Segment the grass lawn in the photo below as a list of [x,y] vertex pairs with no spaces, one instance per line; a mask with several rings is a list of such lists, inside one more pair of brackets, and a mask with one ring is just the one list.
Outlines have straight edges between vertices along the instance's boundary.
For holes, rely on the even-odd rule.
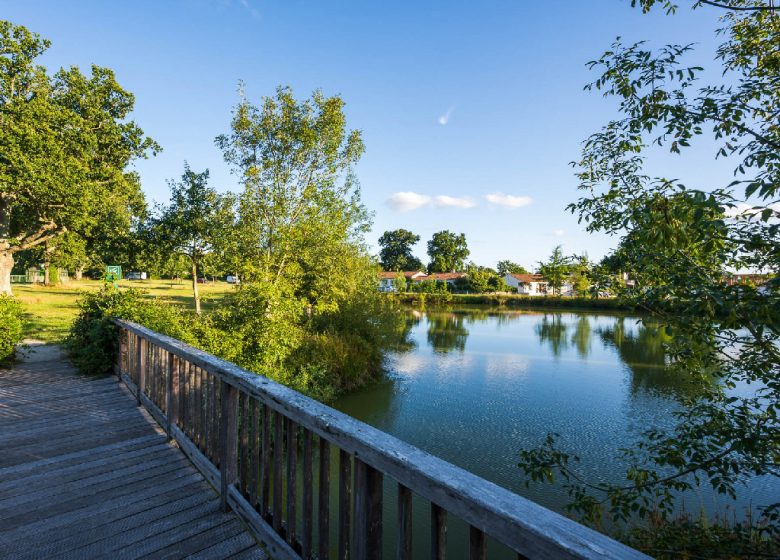
[[[25,338],[54,342],[59,342],[64,338],[78,310],[77,302],[80,292],[101,289],[103,281],[82,280],[78,282],[74,281],[56,286],[47,287],[38,285],[22,284],[13,284],[13,293],[23,305],[25,322],[24,333]],[[131,287],[147,290],[150,296],[162,297],[170,302],[189,307],[194,307],[190,282],[186,281],[179,282],[163,280],[130,281],[124,280],[119,282],[119,287]],[[211,309],[224,294],[234,289],[232,285],[219,281],[214,284],[202,284],[198,285],[204,311]]]

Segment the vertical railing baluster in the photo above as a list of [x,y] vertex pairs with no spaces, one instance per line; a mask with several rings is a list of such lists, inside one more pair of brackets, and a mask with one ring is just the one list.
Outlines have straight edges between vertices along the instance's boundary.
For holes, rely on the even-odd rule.
[[412,556],[412,530],[413,526],[412,519],[412,494],[409,488],[399,483],[398,486],[398,549],[397,556],[399,560],[411,560]]
[[312,548],[313,521],[313,498],[312,445],[312,433],[304,427],[303,432],[303,497],[302,508],[303,522],[301,539],[302,545],[303,557],[307,558],[311,556]]
[[249,396],[243,392],[243,398],[241,402],[241,437],[240,460],[240,477],[242,493],[246,496],[248,492],[249,483],[248,479],[249,471],[249,462],[250,458],[249,451],[249,430],[250,426],[249,417],[249,412],[251,405]]
[[287,419],[287,507],[287,542],[292,545],[295,543],[297,528],[296,512],[297,498],[297,424],[291,419]]
[[434,560],[446,560],[447,538],[447,514],[446,510],[431,502],[431,558]]
[[484,532],[470,525],[470,557],[469,555],[470,560],[486,560],[487,556],[487,543]]
[[237,476],[237,409],[239,390],[232,385],[223,382],[221,388],[221,397],[222,409],[220,430],[221,452],[220,468],[221,480],[221,498],[223,511],[228,511],[228,502],[227,502],[229,487],[235,483]]
[[208,415],[209,419],[209,457],[216,462],[216,458],[218,454],[218,431],[217,433],[218,419],[217,405],[218,385],[217,376],[213,374],[209,376],[209,411]]
[[339,560],[347,560],[350,556],[350,516],[351,494],[351,456],[345,450],[339,450],[339,531],[338,540]]
[[267,522],[269,518],[270,486],[271,444],[271,411],[268,405],[263,405],[263,412],[262,438],[261,457],[261,463],[262,467],[261,476],[261,514]]
[[277,411],[274,413],[275,423],[275,435],[273,445],[274,452],[273,479],[273,527],[276,532],[281,533],[282,525],[282,471],[283,437],[283,415]]
[[118,328],[118,341],[117,354],[116,369],[117,381],[121,382],[122,379],[121,374],[123,370],[123,364],[125,349],[126,331],[122,328]]
[[141,407],[141,396],[144,390],[146,377],[146,343],[145,339],[141,338],[140,339],[138,347],[139,357],[139,373],[137,387],[137,405]]
[[382,556],[382,496],[383,474],[356,457],[355,462],[354,514],[354,533],[353,542],[355,559],[381,560]]
[[249,419],[250,423],[250,470],[249,483],[250,487],[249,496],[249,500],[252,506],[256,509],[258,504],[258,478],[260,462],[259,449],[259,432],[258,428],[260,409],[259,401],[253,398],[250,402],[250,415]]
[[178,421],[179,380],[178,371],[178,357],[169,351],[167,363],[167,405],[168,439],[172,439],[172,432],[171,427],[177,425]]
[[330,445],[328,441],[320,437],[319,444],[319,485],[318,500],[319,504],[318,521],[319,545],[318,550],[320,559],[326,559],[329,557],[330,527],[329,523],[330,517]]

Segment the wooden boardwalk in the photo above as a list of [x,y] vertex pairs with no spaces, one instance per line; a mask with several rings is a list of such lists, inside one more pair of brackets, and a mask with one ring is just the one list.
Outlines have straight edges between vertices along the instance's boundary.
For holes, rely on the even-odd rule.
[[24,559],[109,558],[113,560],[143,558],[209,558],[263,559],[267,556],[234,513],[221,513],[219,496],[179,450],[168,442],[157,424],[116,378],[92,378],[80,376],[55,353],[43,353],[10,369],[0,369],[0,559]]

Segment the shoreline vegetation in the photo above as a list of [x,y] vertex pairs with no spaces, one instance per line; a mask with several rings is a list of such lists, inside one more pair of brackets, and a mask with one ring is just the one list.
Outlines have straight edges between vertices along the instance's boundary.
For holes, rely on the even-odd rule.
[[407,292],[403,293],[390,293],[386,296],[401,304],[416,307],[430,307],[462,305],[485,306],[503,308],[541,308],[620,311],[636,311],[637,307],[617,298],[598,298],[570,296],[531,296],[495,293],[491,294],[467,294]]

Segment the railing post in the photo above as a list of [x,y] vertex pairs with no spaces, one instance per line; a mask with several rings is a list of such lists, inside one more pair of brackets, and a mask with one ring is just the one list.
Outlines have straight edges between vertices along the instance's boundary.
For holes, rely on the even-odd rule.
[[141,406],[141,396],[145,389],[146,381],[146,360],[147,362],[146,349],[147,341],[143,337],[139,337],[138,352],[138,360],[139,366],[137,390],[137,402],[138,406]]
[[117,381],[122,382],[123,361],[127,353],[127,346],[128,332],[123,328],[119,327],[118,334],[118,351],[116,369]]
[[220,385],[221,401],[222,407],[220,421],[220,441],[221,445],[220,462],[221,486],[221,502],[223,511],[228,511],[229,507],[227,502],[229,487],[237,481],[238,472],[237,457],[237,409],[239,392],[236,387],[223,381]]
[[361,560],[382,560],[382,502],[383,474],[357,458],[355,462],[354,517],[354,533],[353,544],[355,552],[355,558]]
[[167,431],[169,442],[172,438],[172,434],[171,427],[177,425],[179,418],[179,360],[177,355],[168,352],[167,379],[167,397],[166,406],[168,426]]

